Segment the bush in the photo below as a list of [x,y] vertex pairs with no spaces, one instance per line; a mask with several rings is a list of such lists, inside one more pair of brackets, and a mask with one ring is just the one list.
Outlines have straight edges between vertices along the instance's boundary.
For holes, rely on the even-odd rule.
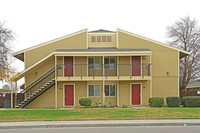
[[102,104],[101,106],[102,108],[106,108],[108,106],[106,104]]
[[96,107],[99,106],[99,100],[97,100],[96,99],[95,104]]
[[155,97],[153,98],[149,98],[149,103],[150,107],[162,107],[164,104],[164,99],[160,97]]
[[180,105],[180,98],[178,97],[167,97],[166,100],[168,107],[179,107]]
[[123,104],[122,107],[123,108],[127,108],[127,105]]
[[79,100],[79,104],[82,106],[87,107],[91,106],[92,102],[91,99],[87,98],[82,98],[80,99]]
[[183,97],[182,99],[182,103],[184,107],[200,107],[200,96],[186,96],[188,97]]

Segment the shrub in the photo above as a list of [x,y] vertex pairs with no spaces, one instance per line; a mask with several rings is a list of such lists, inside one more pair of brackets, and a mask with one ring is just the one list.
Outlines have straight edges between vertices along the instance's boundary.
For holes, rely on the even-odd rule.
[[166,100],[168,107],[179,107],[180,105],[180,98],[178,97],[167,97]]
[[188,97],[183,97],[182,99],[182,103],[184,107],[200,107],[200,96],[186,96]]
[[95,106],[99,106],[99,100],[96,100],[95,102]]
[[123,108],[127,108],[127,105],[123,104],[122,107]]
[[87,107],[91,106],[92,102],[91,99],[87,98],[82,98],[80,99],[79,100],[79,104],[82,106]]
[[164,104],[164,99],[160,97],[155,97],[153,98],[149,98],[149,103],[150,107],[162,107]]
[[106,104],[102,104],[101,106],[102,108],[106,108],[108,106]]

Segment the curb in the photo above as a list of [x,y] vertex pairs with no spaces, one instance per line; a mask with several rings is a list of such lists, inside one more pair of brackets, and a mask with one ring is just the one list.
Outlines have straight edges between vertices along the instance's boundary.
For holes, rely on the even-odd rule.
[[172,122],[170,123],[166,122],[168,123],[115,123],[99,124],[52,124],[36,125],[16,125],[4,126],[0,126],[0,129],[12,129],[29,128],[59,128],[76,127],[117,127],[134,126],[200,126],[200,123],[176,123]]

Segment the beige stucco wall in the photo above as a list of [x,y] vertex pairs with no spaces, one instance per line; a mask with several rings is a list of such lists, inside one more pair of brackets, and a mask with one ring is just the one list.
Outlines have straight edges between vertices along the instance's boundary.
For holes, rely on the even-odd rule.
[[119,75],[122,76],[129,76],[131,74],[130,70],[131,64],[130,66],[131,62],[131,57],[129,56],[122,56],[120,57],[119,58],[119,64],[118,62],[119,66],[118,65],[119,69],[118,67],[119,73]]
[[[52,58],[50,58],[47,60],[46,60],[37,66],[26,73],[25,78],[25,86],[27,87],[35,81],[46,73],[50,70],[55,67],[55,60],[53,56]],[[35,74],[37,71],[38,75],[36,77]]]
[[61,40],[51,43],[50,44],[39,47],[25,52],[25,68],[27,68],[37,62],[45,57],[57,49],[86,49],[87,47],[86,42],[87,44],[87,33],[85,30],[85,32],[69,37],[62,40]]
[[[86,97],[90,98],[92,101],[92,105],[90,106],[95,106],[95,102],[98,101],[103,104],[103,81],[97,81],[93,82],[89,81],[73,82],[61,81],[63,82],[58,82],[58,88],[57,86],[58,92],[57,100],[58,104],[58,108],[64,108],[68,106],[64,106],[64,85],[74,85],[75,93],[75,106],[80,106],[79,103],[79,99]],[[55,108],[55,86],[53,86],[44,93],[27,105],[26,108]],[[91,84],[100,84],[101,92],[100,97],[89,97],[88,94],[88,85],[90,85]],[[115,84],[116,86],[116,96],[109,97],[105,96],[105,103],[108,107],[110,101],[112,106],[116,106],[117,104],[117,85],[115,81],[108,81],[104,83],[107,84]]]
[[12,91],[10,90],[4,89],[0,89],[0,93],[10,93]]
[[[179,87],[178,79],[179,75],[178,70],[179,51],[171,49],[163,46],[141,38],[132,36],[122,32],[118,32],[119,40],[119,49],[148,49],[152,51],[152,56],[142,56],[142,63],[151,63],[152,71],[151,75],[152,77],[152,97],[158,97],[177,96],[180,94],[178,93]],[[67,38],[51,44],[47,45],[25,52],[25,60],[26,68],[45,57],[56,49],[86,49],[87,36],[87,32],[86,32]],[[96,82],[86,81],[69,82],[65,82],[58,82],[58,108],[62,108],[64,104],[63,101],[63,84],[71,83],[75,84],[75,105],[79,106],[78,100],[83,97],[87,97],[88,89],[88,84],[101,84],[101,97],[90,97],[92,100],[94,106],[96,100],[97,101],[102,102],[103,96],[103,86],[102,81],[94,81]],[[130,83],[142,83],[142,105],[148,105],[148,100],[150,96],[150,89],[151,85],[150,81],[119,81],[119,105],[130,105],[130,101],[131,97],[130,92]],[[32,83],[40,77],[45,73],[55,66],[55,57],[52,57],[39,65],[30,71],[25,75],[26,87]],[[43,94],[27,106],[27,108],[53,108],[55,103],[54,102],[55,98],[54,97],[54,87],[53,87]],[[130,64],[130,56],[120,56],[118,64]],[[87,57],[75,57],[75,64],[88,64]],[[124,76],[130,75],[130,67],[124,66],[125,68],[119,70],[119,75]],[[117,103],[117,97],[105,97],[105,102],[107,105],[111,102],[116,105]],[[80,75],[81,71],[79,67],[75,67],[75,76]],[[57,57],[58,64],[63,64],[63,57]],[[83,70],[83,75],[87,74],[87,70]],[[38,72],[38,76],[35,76],[35,72]],[[101,56],[101,62],[103,65],[103,60]],[[63,69],[58,72],[62,74]],[[93,47],[95,45],[91,44],[89,46]],[[105,81],[105,84],[110,83],[107,81]],[[169,71],[169,75],[165,74]],[[102,70],[99,74],[102,75]],[[117,94],[117,88],[116,90],[116,96]],[[45,103],[48,101],[48,104]]]
[[74,85],[75,91],[75,106],[79,106],[79,99],[83,97],[87,97],[87,82],[83,81],[81,82],[58,82],[58,108],[62,108],[65,107],[64,104],[64,85]]
[[[155,97],[160,96],[158,97],[174,96],[179,96],[178,92],[179,88],[179,82],[178,84],[179,76],[179,69],[178,65],[179,61],[179,52],[176,50],[171,49],[144,39],[143,39],[126,34],[122,32],[118,32],[119,40],[119,48],[124,49],[130,49],[128,48],[137,49],[148,49],[152,51],[152,55],[151,59],[152,63],[151,65],[152,69],[152,96]],[[169,72],[170,74],[168,75],[165,73]]]
[[55,89],[54,87],[56,86],[53,86],[50,88],[45,92],[38,97],[26,106],[25,108],[55,108]]
[[131,102],[132,98],[131,89],[131,87],[132,89],[131,84],[141,84],[141,105],[147,106],[148,104],[148,100],[150,96],[150,81],[120,81],[119,84],[119,105],[122,106],[123,104],[126,105],[130,106],[132,104]]
[[75,71],[75,76],[82,76],[80,75],[84,76],[87,76],[87,72],[88,66],[85,64],[88,64],[87,59],[87,57],[75,57],[75,62],[74,60],[75,66],[74,65]]

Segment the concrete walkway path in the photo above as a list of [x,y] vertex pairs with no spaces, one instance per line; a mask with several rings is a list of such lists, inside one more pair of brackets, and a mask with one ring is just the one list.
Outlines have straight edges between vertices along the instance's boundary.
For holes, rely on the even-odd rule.
[[22,128],[53,128],[60,127],[58,128],[73,127],[103,127],[122,126],[200,126],[200,119],[188,119],[178,120],[175,119],[171,120],[102,120],[84,121],[41,121],[23,122],[0,122],[0,129]]

